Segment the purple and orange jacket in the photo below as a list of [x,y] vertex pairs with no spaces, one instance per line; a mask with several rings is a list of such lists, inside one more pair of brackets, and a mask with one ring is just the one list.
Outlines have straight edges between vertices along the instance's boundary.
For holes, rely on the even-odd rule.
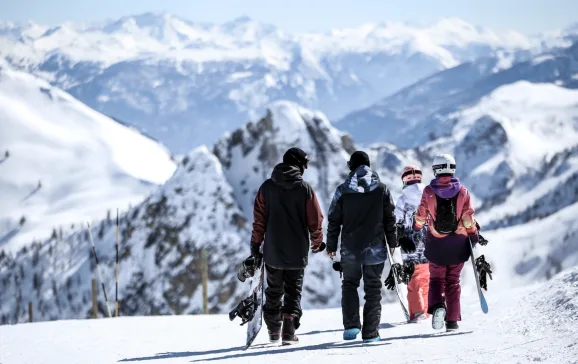
[[[429,261],[438,265],[447,265],[458,264],[469,259],[470,251],[468,237],[471,234],[477,234],[477,230],[474,215],[475,211],[471,203],[469,192],[460,182],[456,177],[440,177],[431,181],[430,185],[426,186],[423,192],[420,204],[416,212],[413,229],[417,231],[421,229],[427,223],[428,227],[425,254]],[[457,209],[456,214],[458,218],[458,228],[453,234],[442,234],[435,230],[434,223],[436,219],[436,214],[437,206],[436,195],[442,198],[451,198],[458,195],[457,202]]]

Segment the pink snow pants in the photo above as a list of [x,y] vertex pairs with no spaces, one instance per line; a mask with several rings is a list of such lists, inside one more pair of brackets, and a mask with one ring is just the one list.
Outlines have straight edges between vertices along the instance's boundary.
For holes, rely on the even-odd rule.
[[429,267],[430,276],[428,300],[428,313],[433,314],[432,308],[441,304],[445,304],[446,310],[446,321],[461,321],[460,294],[461,296],[460,276],[464,263],[446,266],[441,266],[430,262]]
[[429,283],[430,279],[429,264],[425,263],[426,264],[417,264],[414,266],[415,270],[408,285],[408,296],[407,294],[410,315],[410,319],[414,319],[418,313],[427,314]]

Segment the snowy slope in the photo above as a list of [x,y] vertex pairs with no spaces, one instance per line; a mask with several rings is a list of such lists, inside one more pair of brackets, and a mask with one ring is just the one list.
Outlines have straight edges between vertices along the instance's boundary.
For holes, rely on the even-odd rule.
[[[458,165],[457,175],[469,190],[476,210],[476,216],[484,229],[483,235],[491,241],[487,255],[488,260],[505,276],[496,283],[516,286],[547,279],[561,270],[578,264],[578,227],[574,222],[578,198],[578,91],[548,83],[538,84],[521,81],[498,88],[475,104],[444,116],[445,124],[440,121],[423,126],[420,132],[426,134],[435,127],[445,126],[451,136],[438,138],[418,148],[404,149],[387,144],[371,146],[384,171],[400,171],[407,162],[417,163],[426,171],[425,182],[431,179],[430,165],[434,155],[444,152],[454,154]],[[392,181],[399,185],[398,175]]]
[[491,263],[495,273],[499,277],[508,277],[508,279],[496,279],[491,286],[499,286],[508,289],[533,282],[537,282],[549,279],[560,272],[578,266],[578,223],[575,218],[578,211],[578,202],[563,208],[542,220],[537,220],[524,224],[488,231],[481,234],[492,242],[484,250],[486,254],[486,259]]
[[322,34],[290,34],[275,27],[244,17],[221,24],[205,24],[192,22],[173,15],[147,13],[94,24],[64,24],[51,28],[36,24],[0,24],[0,55],[16,66],[34,73],[61,87],[96,110],[128,122],[163,142],[174,152],[185,153],[196,145],[213,143],[226,131],[240,127],[243,121],[260,117],[269,103],[282,99],[294,101],[304,106],[322,110],[332,119],[367,106],[420,79],[463,62],[512,50],[533,48],[536,42],[514,32],[498,33],[451,17],[425,26],[394,22],[365,24],[355,28],[338,29]]
[[[205,147],[200,147],[188,154],[170,180],[144,201],[121,217],[119,230],[120,250],[120,274],[119,278],[120,310],[121,315],[178,314],[202,313],[200,256],[202,248],[208,251],[210,312],[223,312],[245,295],[236,277],[236,264],[246,257],[245,244],[249,232],[218,161]],[[0,303],[0,323],[21,322],[27,315],[23,305],[30,300],[36,308],[35,317],[40,320],[90,317],[91,278],[98,278],[86,223],[71,235],[48,240],[40,244],[34,244],[18,252],[16,256],[0,255]],[[92,232],[110,300],[114,300],[115,228],[114,220],[105,220],[93,225]],[[102,315],[108,315],[103,301],[100,307]]]
[[[0,162],[0,193],[3,197],[0,206],[0,249],[16,250],[24,244],[49,237],[52,230],[62,228],[67,230],[70,225],[84,220],[101,219],[117,208],[123,210],[145,198],[155,186],[164,183],[175,170],[175,165],[168,152],[154,141],[96,112],[64,92],[33,76],[9,68],[4,65],[0,70],[0,148],[2,155]],[[20,224],[22,216],[26,221]]]
[[495,57],[484,58],[446,70],[424,79],[369,107],[352,113],[336,122],[336,126],[350,133],[356,141],[361,143],[382,142],[390,142],[402,147],[417,147],[437,138],[451,136],[455,121],[452,117],[452,113],[473,106],[500,87],[520,81],[527,81],[535,83],[551,83],[571,89],[578,88],[578,42],[568,47],[551,50],[538,54],[522,51],[511,53],[502,53]]
[[365,345],[358,341],[346,342],[342,340],[341,310],[337,309],[321,310],[306,310],[299,331],[301,344],[287,348],[266,345],[266,329],[262,330],[253,347],[246,351],[242,349],[246,333],[245,327],[229,321],[225,315],[172,317],[150,317],[68,321],[27,324],[0,327],[0,360],[5,364],[57,363],[62,364],[82,363],[95,364],[143,362],[168,363],[215,362],[230,363],[278,363],[282,362],[351,363],[352,358],[359,362],[426,363],[452,364],[457,363],[489,364],[541,362],[545,363],[576,364],[578,356],[578,333],[576,329],[578,310],[578,270],[575,268],[562,273],[546,284],[497,293],[490,298],[490,312],[487,316],[480,312],[475,296],[467,294],[462,305],[463,319],[460,332],[449,334],[438,333],[432,330],[429,322],[409,325],[401,323],[403,319],[398,304],[384,305],[381,322],[381,342]]

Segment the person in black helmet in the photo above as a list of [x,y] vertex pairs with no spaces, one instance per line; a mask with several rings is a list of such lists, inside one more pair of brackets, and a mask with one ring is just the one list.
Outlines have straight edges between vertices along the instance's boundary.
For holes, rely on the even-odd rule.
[[[371,169],[368,155],[361,150],[352,154],[348,165],[350,172],[345,182],[338,186],[329,209],[327,233],[327,254],[333,258],[337,251],[339,235],[341,235],[340,263],[343,275],[342,286],[342,308],[344,331],[343,336],[344,340],[354,340],[361,331],[363,341],[370,342],[380,340],[379,329],[381,314],[381,301],[382,275],[387,255],[387,244],[391,249],[397,246],[394,210],[395,206],[389,190],[380,180],[378,174]],[[358,290],[362,277],[364,282],[365,300],[363,315],[363,327],[360,319]]]
[[302,314],[300,302],[305,268],[308,263],[308,255],[310,248],[314,253],[324,249],[322,227],[323,215],[316,196],[311,186],[302,178],[309,161],[306,153],[298,148],[291,148],[284,154],[282,163],[276,165],[270,177],[259,188],[254,205],[254,220],[251,241],[251,255],[260,256],[260,249],[262,244],[267,281],[267,287],[265,291],[266,300],[263,309],[264,320],[267,326],[271,343],[282,339],[283,344],[292,344],[299,341],[294,331],[299,328],[299,320]]

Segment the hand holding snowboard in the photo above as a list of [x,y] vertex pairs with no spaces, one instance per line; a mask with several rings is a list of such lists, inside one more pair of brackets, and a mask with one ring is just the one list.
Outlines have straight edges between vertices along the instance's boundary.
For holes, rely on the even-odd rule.
[[388,276],[384,282],[385,286],[388,290],[394,290],[396,286],[394,279],[397,279],[397,283],[408,285],[414,272],[414,264],[407,262],[402,265],[399,263],[394,263],[391,268]]

